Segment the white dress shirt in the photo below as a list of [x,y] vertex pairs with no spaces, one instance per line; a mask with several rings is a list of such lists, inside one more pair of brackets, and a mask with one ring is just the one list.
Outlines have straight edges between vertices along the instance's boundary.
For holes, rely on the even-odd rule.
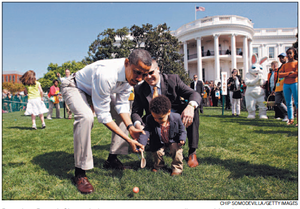
[[131,85],[126,81],[125,72],[125,58],[121,58],[119,59],[110,59],[97,61],[91,64],[76,72],[76,83],[77,87],[89,95],[91,95],[94,108],[96,114],[99,122],[105,124],[112,121],[112,117],[110,113],[110,109],[111,95],[115,94],[116,102],[115,109],[118,114],[123,113],[129,113],[129,103],[128,99],[131,91]]
[[67,77],[58,77],[59,82],[61,82],[61,83],[66,79],[70,77],[71,76]]
[[194,89],[196,92],[197,81],[194,81]]

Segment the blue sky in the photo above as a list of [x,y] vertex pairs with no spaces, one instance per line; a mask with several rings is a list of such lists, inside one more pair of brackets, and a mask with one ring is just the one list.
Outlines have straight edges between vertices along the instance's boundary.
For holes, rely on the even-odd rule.
[[47,72],[47,68],[50,63],[56,63],[60,65],[68,61],[81,61],[87,54],[89,45],[96,39],[98,34],[109,28],[119,29],[125,26],[129,28],[134,24],[140,26],[143,24],[149,23],[155,26],[162,23],[167,23],[171,30],[175,30],[185,24],[195,20],[195,5],[205,7],[205,12],[197,12],[197,20],[206,16],[225,15],[236,15],[246,17],[252,20],[254,24],[254,28],[289,28],[298,26],[298,3],[295,1],[286,3],[272,2],[261,3],[255,2],[242,3],[234,2],[230,3],[222,2],[210,3],[192,2],[188,3],[178,2],[151,2],[145,3],[113,2],[67,3],[54,2],[42,3],[35,2],[31,3],[26,3],[2,2],[2,71],[17,71],[24,73],[28,70],[35,70],[39,79]]

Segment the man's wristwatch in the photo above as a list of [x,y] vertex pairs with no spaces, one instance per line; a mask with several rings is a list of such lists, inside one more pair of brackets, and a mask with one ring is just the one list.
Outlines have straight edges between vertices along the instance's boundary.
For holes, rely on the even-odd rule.
[[128,131],[130,127],[135,125],[131,124],[130,124],[127,126],[127,129]]

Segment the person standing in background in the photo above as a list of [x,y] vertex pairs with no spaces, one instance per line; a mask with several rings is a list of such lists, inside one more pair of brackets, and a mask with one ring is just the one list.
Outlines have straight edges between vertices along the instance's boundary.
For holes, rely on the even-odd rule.
[[237,69],[233,69],[232,71],[232,75],[228,80],[228,85],[230,92],[229,90],[231,104],[232,108],[232,116],[239,116],[240,114],[240,98],[232,98],[234,97],[233,94],[235,91],[240,91],[241,85],[241,79],[238,73]]
[[[275,91],[276,85],[278,78],[278,63],[277,61],[273,61],[271,64],[271,69],[268,75],[268,79],[266,83],[267,95],[269,95],[267,98],[268,101],[275,101]],[[277,106],[274,106],[275,115],[275,119],[281,119],[281,117],[283,117],[280,110]]]
[[[66,68],[65,73],[66,76],[62,78],[60,74],[61,73],[57,73],[58,80],[62,83],[65,79],[69,78],[71,73],[69,69],[67,69]],[[68,119],[71,119],[72,117],[72,113],[68,105],[66,103],[65,106],[67,111],[68,117]]]
[[203,106],[204,100],[203,102],[204,90],[204,86],[202,81],[200,79],[199,81],[197,75],[194,75],[193,79],[195,80],[190,84],[190,87],[200,94],[200,95],[202,99],[202,101],[200,105],[199,104],[200,110],[200,112],[203,113]]
[[32,129],[37,129],[35,118],[37,114],[41,120],[42,124],[42,128],[43,130],[46,126],[43,113],[47,113],[48,111],[43,101],[43,92],[40,83],[36,80],[35,73],[34,71],[30,70],[29,69],[21,78],[20,76],[20,80],[25,87],[24,93],[28,95],[28,101],[26,110],[24,114],[25,115],[31,115],[32,123]]
[[56,79],[54,80],[53,81],[53,86],[50,87],[50,90],[48,94],[49,100],[49,111],[47,115],[47,119],[51,120],[52,118],[53,107],[57,108],[56,109],[56,117],[57,119],[61,118],[60,115],[60,107],[59,100],[58,96],[61,95],[60,92],[60,90],[58,86],[58,80]]
[[[298,63],[297,58],[298,60],[298,55],[296,49],[294,48],[289,48],[286,52],[288,58],[288,62],[282,66],[282,67],[279,73],[279,78],[285,78],[284,81],[283,89],[284,97],[286,101],[288,117],[289,121],[288,121],[287,125],[292,125],[294,122],[293,106],[292,101],[292,97],[294,98],[294,102],[296,107],[296,116],[298,119]],[[296,126],[298,126],[298,120],[297,118],[297,122]]]
[[287,108],[285,104],[285,101],[283,91],[284,78],[279,78],[278,74],[283,65],[285,64],[287,60],[286,53],[282,53],[278,56],[280,63],[281,61],[281,65],[278,69],[276,86],[275,91],[275,104],[280,111],[282,112],[283,118],[282,122],[287,122],[288,120],[287,112]]

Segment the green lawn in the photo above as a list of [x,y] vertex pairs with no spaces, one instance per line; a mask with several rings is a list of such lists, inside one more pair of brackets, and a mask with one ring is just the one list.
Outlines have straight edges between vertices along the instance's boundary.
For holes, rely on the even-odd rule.
[[[87,172],[90,181],[95,189],[94,193],[87,195],[80,194],[72,183],[72,179],[74,172],[73,147],[73,120],[63,119],[46,120],[46,129],[41,129],[41,122],[37,120],[38,130],[31,130],[31,118],[23,115],[23,112],[10,113],[2,115],[2,200],[175,200],[298,200],[298,129],[294,126],[288,126],[283,122],[273,119],[274,111],[268,111],[269,120],[246,120],[247,112],[243,111],[240,117],[232,117],[230,111],[225,111],[223,116],[221,108],[204,107],[204,114],[200,114],[200,141],[197,153],[199,166],[195,168],[189,168],[185,160],[184,165],[183,176],[170,177],[169,170],[162,170],[156,173],[151,172],[152,164],[151,153],[146,153],[147,165],[143,170],[139,168],[140,162],[137,154],[133,153],[126,156],[120,156],[120,160],[127,165],[131,165],[133,169],[124,171],[108,170],[101,168],[107,158],[109,151],[111,132],[103,125],[98,123],[96,117],[92,133],[92,145],[95,168]],[[137,194],[132,194],[133,186],[138,186],[141,191]],[[165,159],[170,169],[171,157],[166,155]],[[188,147],[184,146],[184,156],[187,157]]]

